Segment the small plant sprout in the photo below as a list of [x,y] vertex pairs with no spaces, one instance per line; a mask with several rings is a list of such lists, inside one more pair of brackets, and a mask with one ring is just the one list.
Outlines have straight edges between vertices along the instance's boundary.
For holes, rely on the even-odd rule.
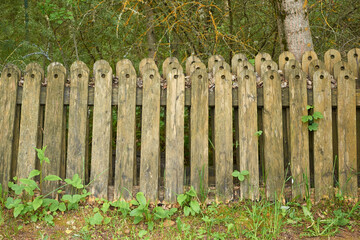
[[[305,115],[301,117],[301,121],[305,123],[307,122],[308,123],[308,127],[309,131],[316,131],[318,128],[318,123],[315,122],[315,120],[321,119],[325,117],[321,114],[321,113],[317,111],[312,114],[308,115]],[[314,106],[307,105],[306,108],[308,110],[310,110],[314,108]]]
[[241,182],[245,180],[245,176],[249,175],[249,171],[245,170],[243,170],[240,172],[237,170],[235,170],[232,174],[233,177],[237,177],[239,180]]
[[259,137],[260,136],[262,135],[263,131],[261,130],[258,131],[257,132],[256,130],[255,135]]

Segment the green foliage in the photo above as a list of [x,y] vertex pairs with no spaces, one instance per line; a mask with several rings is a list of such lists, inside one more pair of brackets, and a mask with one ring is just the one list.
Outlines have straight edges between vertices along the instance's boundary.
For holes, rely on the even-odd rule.
[[237,177],[240,182],[244,181],[246,176],[250,175],[249,174],[249,171],[245,170],[243,170],[240,172],[237,170],[235,170],[232,174],[233,177]]
[[191,214],[193,217],[201,211],[199,203],[197,200],[197,195],[195,189],[191,186],[190,190],[186,192],[183,194],[179,194],[177,197],[177,201],[182,208],[183,208],[185,216],[189,216]]
[[[57,214],[57,210],[63,212],[67,210],[78,209],[80,201],[84,201],[86,197],[90,195],[84,188],[78,175],[74,175],[72,179],[65,179],[66,184],[57,189],[55,189],[46,195],[42,195],[41,186],[44,181],[59,181],[63,179],[55,175],[48,175],[43,178],[42,175],[43,164],[51,162],[45,155],[46,146],[42,149],[36,149],[40,162],[40,170],[32,170],[29,174],[28,178],[24,178],[18,179],[14,176],[14,182],[9,182],[8,186],[12,191],[10,196],[5,200],[5,207],[8,209],[13,209],[13,215],[16,219],[18,217],[35,222],[42,220],[53,226],[53,217]],[[50,199],[46,197],[56,191],[67,186],[69,185],[82,190],[82,194],[77,194],[71,195],[67,194],[62,197],[61,202],[55,199]],[[34,179],[34,178],[38,176],[40,177],[39,185]],[[35,191],[39,191],[41,195],[35,196]],[[67,208],[65,207],[67,202]]]
[[[301,117],[301,121],[305,123],[307,122],[308,123],[308,127],[309,131],[316,131],[318,128],[318,123],[315,122],[315,120],[321,119],[325,117],[319,112],[315,112],[311,115],[305,115]],[[308,110],[310,110],[314,108],[313,106],[307,105],[306,108]]]
[[263,132],[264,131],[260,130],[256,132],[255,135],[257,136],[261,136]]

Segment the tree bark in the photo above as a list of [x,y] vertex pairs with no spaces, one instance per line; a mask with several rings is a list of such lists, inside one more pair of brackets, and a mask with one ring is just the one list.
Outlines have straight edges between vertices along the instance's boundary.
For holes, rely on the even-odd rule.
[[148,57],[150,58],[154,58],[155,60],[156,52],[156,38],[154,28],[154,14],[152,8],[151,9],[150,3],[148,3],[144,5],[144,9],[146,13],[147,19],[147,24],[146,22],[147,30],[147,34],[146,32],[148,44]]
[[282,12],[285,16],[283,20],[286,39],[288,50],[294,54],[296,59],[300,62],[302,56],[305,51],[309,51],[314,49],[313,44],[312,38],[310,30],[309,21],[307,11],[307,1],[301,0],[282,0],[281,8]]

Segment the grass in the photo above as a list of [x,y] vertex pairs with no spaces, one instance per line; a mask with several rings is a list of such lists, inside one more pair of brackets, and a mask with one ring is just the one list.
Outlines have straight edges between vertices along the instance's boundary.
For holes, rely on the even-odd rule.
[[[133,223],[134,219],[128,215],[124,216],[117,208],[111,206],[104,211],[104,205],[108,202],[99,200],[92,202],[87,201],[81,204],[77,210],[58,212],[54,217],[54,227],[42,221],[32,223],[26,218],[13,218],[13,211],[2,207],[0,214],[0,239],[60,239],[64,237],[74,239],[200,239],[279,239],[291,236],[296,239],[300,236],[304,237],[321,236],[340,236],[346,233],[356,239],[360,237],[360,208],[359,203],[338,199],[321,201],[317,204],[313,204],[311,210],[307,209],[307,205],[294,202],[283,204],[279,201],[271,202],[263,199],[255,202],[251,201],[234,202],[227,204],[219,204],[213,203],[206,206],[202,205],[201,213],[194,215],[185,216],[183,211],[177,206],[179,210],[169,218],[160,219],[154,222],[153,230],[149,230],[148,224],[144,221],[137,224]],[[103,217],[101,221],[96,224],[90,224],[89,219],[94,217],[96,213],[100,213]],[[169,209],[174,206],[163,205],[162,208]],[[152,210],[154,206],[148,208]]]

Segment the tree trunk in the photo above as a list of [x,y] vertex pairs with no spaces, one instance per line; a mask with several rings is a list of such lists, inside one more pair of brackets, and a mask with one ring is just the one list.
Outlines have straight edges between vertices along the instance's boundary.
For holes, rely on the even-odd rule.
[[296,60],[301,62],[301,58],[304,52],[307,51],[313,50],[313,43],[311,35],[308,17],[307,12],[307,1],[301,0],[282,0],[282,12],[285,16],[283,20],[284,22],[284,27],[288,50],[295,55]]
[[146,11],[147,21],[146,25],[147,27],[147,32],[148,50],[148,57],[150,58],[154,58],[155,60],[156,52],[156,40],[154,28],[154,14],[152,9],[150,5],[150,3],[148,3],[144,5],[145,13]]

